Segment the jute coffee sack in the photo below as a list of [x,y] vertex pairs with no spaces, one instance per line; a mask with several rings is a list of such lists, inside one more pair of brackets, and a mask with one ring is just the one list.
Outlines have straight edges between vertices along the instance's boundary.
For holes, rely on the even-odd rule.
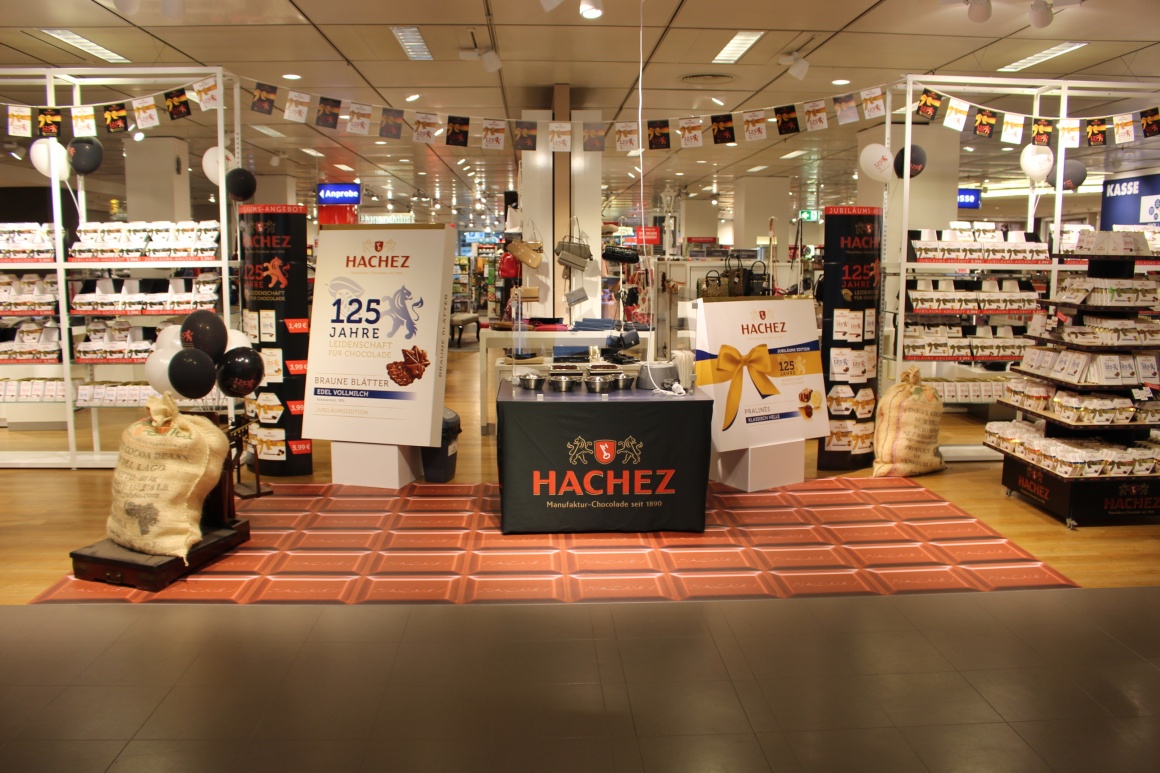
[[902,374],[900,381],[885,392],[879,404],[875,434],[876,457],[873,469],[874,477],[908,477],[941,471],[945,466],[938,448],[942,409],[942,402],[934,389],[923,384],[918,368],[910,368]]
[[229,441],[215,425],[205,418],[181,414],[171,395],[167,393],[162,397],[151,397],[147,403],[147,417],[131,424],[122,434],[119,457],[113,478],[113,503],[107,526],[108,537],[118,545],[146,554],[186,557],[190,548],[202,539],[200,525],[203,501],[219,480]]

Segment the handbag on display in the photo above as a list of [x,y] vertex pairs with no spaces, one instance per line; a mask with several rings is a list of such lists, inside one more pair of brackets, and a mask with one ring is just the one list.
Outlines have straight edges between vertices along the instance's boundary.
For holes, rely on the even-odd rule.
[[623,264],[637,264],[640,260],[639,252],[635,249],[623,246],[609,244],[604,246],[602,250],[602,258],[607,262]]
[[700,286],[699,297],[704,298],[711,298],[728,297],[729,293],[728,288],[725,284],[719,271],[715,270],[711,270],[706,275]]
[[504,232],[522,232],[522,227],[523,215],[518,205],[512,205],[507,207],[506,212]]
[[737,297],[746,295],[747,283],[747,269],[745,269],[740,258],[736,258],[737,266],[732,266],[728,255],[725,260],[725,268],[720,272],[720,276],[727,288],[727,295],[731,297]]
[[[567,267],[584,271],[592,257],[591,250],[584,235],[580,232],[578,218],[572,218],[569,223],[569,234],[557,242],[554,252],[560,264]],[[572,222],[576,222],[577,235],[573,237],[572,228]]]
[[521,239],[512,240],[509,244],[508,249],[520,262],[532,269],[538,269],[543,259],[543,245],[539,238],[539,233],[530,217],[525,219],[523,236],[528,237],[527,240]]
[[501,278],[508,279],[517,278],[520,274],[520,263],[518,259],[509,252],[504,252],[500,260],[498,271]]
[[[754,263],[750,270],[747,291],[746,295],[753,296],[767,296],[771,295],[770,275],[764,262],[759,260]],[[761,265],[760,274],[756,268]]]
[[522,302],[536,302],[540,301],[540,288],[537,286],[521,286],[514,289],[514,293],[518,296],[518,300]]
[[564,293],[564,297],[569,307],[574,306],[587,300],[588,296],[585,288],[581,287]]

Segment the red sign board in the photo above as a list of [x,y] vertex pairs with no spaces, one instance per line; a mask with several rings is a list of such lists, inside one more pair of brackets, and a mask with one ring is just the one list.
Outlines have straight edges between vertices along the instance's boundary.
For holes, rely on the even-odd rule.
[[697,237],[692,236],[684,238],[687,244],[716,244],[718,240],[717,237]]
[[637,228],[637,244],[660,245],[661,241],[660,232],[661,230],[659,226],[646,226]]

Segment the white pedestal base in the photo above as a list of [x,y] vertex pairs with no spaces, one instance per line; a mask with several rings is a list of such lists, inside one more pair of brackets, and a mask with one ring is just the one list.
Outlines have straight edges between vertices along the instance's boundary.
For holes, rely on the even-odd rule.
[[710,463],[710,479],[740,490],[750,492],[804,481],[805,441],[791,441],[784,443],[726,452],[712,451]]
[[415,480],[423,472],[419,447],[343,442],[331,443],[332,467],[332,481],[339,484],[397,489]]

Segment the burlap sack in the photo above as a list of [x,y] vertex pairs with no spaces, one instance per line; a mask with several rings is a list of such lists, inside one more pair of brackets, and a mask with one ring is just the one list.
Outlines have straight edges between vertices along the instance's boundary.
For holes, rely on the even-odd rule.
[[923,385],[918,368],[910,368],[902,374],[900,381],[884,393],[878,408],[875,441],[876,458],[873,469],[874,477],[909,477],[944,470],[944,464],[938,446],[943,403],[933,388]]
[[220,430],[205,418],[181,414],[172,397],[167,393],[162,397],[151,397],[147,403],[148,417],[131,424],[122,434],[119,458],[113,477],[113,505],[107,524],[108,537],[118,545],[146,554],[185,557],[191,547],[201,540],[200,522],[204,500],[219,480],[229,441]]

